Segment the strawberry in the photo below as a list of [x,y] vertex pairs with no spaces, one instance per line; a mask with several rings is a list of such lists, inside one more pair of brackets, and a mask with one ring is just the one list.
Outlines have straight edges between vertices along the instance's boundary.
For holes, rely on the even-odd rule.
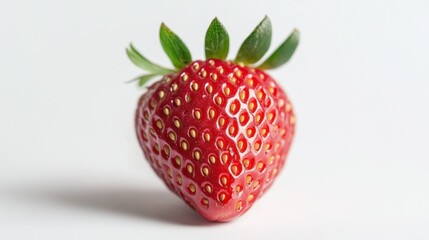
[[155,172],[169,188],[206,219],[214,221],[229,221],[245,213],[261,195],[268,190],[284,165],[294,135],[295,119],[291,104],[286,94],[273,78],[264,71],[280,66],[289,60],[298,45],[299,33],[295,29],[291,34],[270,57],[258,66],[252,65],[261,59],[268,49],[271,41],[271,22],[266,16],[243,43],[234,61],[225,61],[229,48],[229,37],[223,25],[215,17],[206,33],[206,60],[193,61],[188,49],[179,37],[162,23],[160,31],[161,43],[176,69],[172,70],[150,62],[131,45],[126,51],[132,63],[151,73],[137,78],[140,85],[144,85],[151,78],[162,75],[161,79],[152,84],[139,100],[135,118],[135,126],[139,142],[146,158]]

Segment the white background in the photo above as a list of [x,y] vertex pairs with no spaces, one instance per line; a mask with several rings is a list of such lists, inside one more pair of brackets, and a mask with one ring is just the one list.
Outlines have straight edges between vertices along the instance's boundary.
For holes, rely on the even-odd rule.
[[[310,1],[162,1],[41,1],[1,1],[0,12],[0,239],[167,239],[257,239],[263,237],[279,239],[429,239],[429,221],[429,4],[426,0]],[[146,163],[138,146],[133,127],[133,113],[142,90],[124,82],[141,73],[125,56],[124,48],[131,40],[151,59],[164,65],[171,65],[159,45],[158,29],[162,20],[180,36],[192,51],[194,59],[202,58],[205,30],[214,16],[218,16],[229,31],[231,42],[230,58],[234,57],[240,44],[266,13],[273,22],[273,46],[278,45],[294,27],[300,28],[302,41],[296,54],[289,64],[271,73],[285,89],[294,103],[297,115],[297,133],[287,165],[270,191],[244,216],[227,224],[209,223],[191,210],[165,188]]]

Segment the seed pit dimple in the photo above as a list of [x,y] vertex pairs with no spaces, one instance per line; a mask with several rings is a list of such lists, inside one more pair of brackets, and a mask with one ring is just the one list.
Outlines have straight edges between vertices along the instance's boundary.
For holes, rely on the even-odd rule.
[[200,120],[201,118],[201,111],[198,109],[194,109],[193,111],[193,115],[195,119]]
[[192,127],[192,128],[189,129],[189,136],[195,139],[197,137],[197,133],[196,129]]
[[189,78],[189,76],[185,73],[183,73],[181,77],[181,78],[183,81],[187,81]]
[[189,190],[191,194],[195,194],[196,190],[196,188],[194,184],[192,183],[190,183],[189,186]]
[[186,168],[189,174],[192,174],[194,169],[193,164],[192,166],[189,162],[186,166]]
[[238,100],[234,100],[230,105],[230,112],[235,115],[236,114],[237,114],[240,109],[240,104]]
[[194,159],[198,161],[201,159],[201,151],[197,150],[194,150],[193,155]]

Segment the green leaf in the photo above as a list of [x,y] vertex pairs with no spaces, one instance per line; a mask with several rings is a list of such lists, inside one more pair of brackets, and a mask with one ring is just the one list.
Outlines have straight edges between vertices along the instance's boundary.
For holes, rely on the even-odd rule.
[[211,23],[206,33],[205,40],[205,49],[206,59],[213,58],[220,59],[224,60],[227,57],[229,49],[229,37],[227,32],[223,25],[219,22],[216,17]]
[[173,32],[162,22],[160,29],[160,40],[163,48],[166,53],[170,59],[173,65],[178,69],[184,68],[187,64],[191,63],[192,59],[191,55],[188,49],[181,39]]
[[145,85],[149,80],[159,75],[157,74],[150,74],[146,75],[143,75],[136,78],[135,80],[138,80],[138,85],[141,86]]
[[270,57],[263,62],[258,68],[263,69],[273,69],[278,67],[284,64],[291,58],[295,51],[298,45],[299,41],[299,37],[300,35],[298,30],[294,29],[293,31],[285,41],[272,53]]
[[240,62],[246,65],[255,63],[262,58],[267,51],[269,47],[271,42],[272,30],[270,19],[266,16],[246,39],[242,44],[236,57],[235,62]]
[[147,59],[140,53],[138,52],[132,44],[130,44],[129,48],[125,49],[129,59],[138,67],[142,69],[153,73],[157,73],[161,75],[173,72],[174,71],[157,65],[151,62]]

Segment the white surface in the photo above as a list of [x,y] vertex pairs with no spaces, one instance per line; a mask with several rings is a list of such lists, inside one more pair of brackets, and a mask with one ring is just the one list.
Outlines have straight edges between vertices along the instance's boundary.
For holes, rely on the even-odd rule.
[[[162,239],[256,239],[263,236],[288,239],[429,239],[429,146],[429,25],[428,2],[424,0],[360,1],[202,1],[42,1],[1,1],[0,17],[0,239],[153,239],[158,235]],[[298,119],[297,135],[286,167],[271,190],[244,217],[226,224],[208,224],[165,189],[144,160],[133,132],[133,113],[140,90],[123,82],[140,73],[126,58],[124,48],[131,40],[151,59],[164,65],[170,65],[158,42],[158,27],[162,20],[183,38],[192,51],[194,59],[203,57],[204,32],[214,16],[218,16],[230,32],[231,46],[230,57],[234,57],[239,45],[264,14],[268,14],[273,22],[274,34],[273,45],[278,45],[295,26],[301,30],[302,42],[295,56],[288,65],[271,73],[285,88],[294,103]]]

